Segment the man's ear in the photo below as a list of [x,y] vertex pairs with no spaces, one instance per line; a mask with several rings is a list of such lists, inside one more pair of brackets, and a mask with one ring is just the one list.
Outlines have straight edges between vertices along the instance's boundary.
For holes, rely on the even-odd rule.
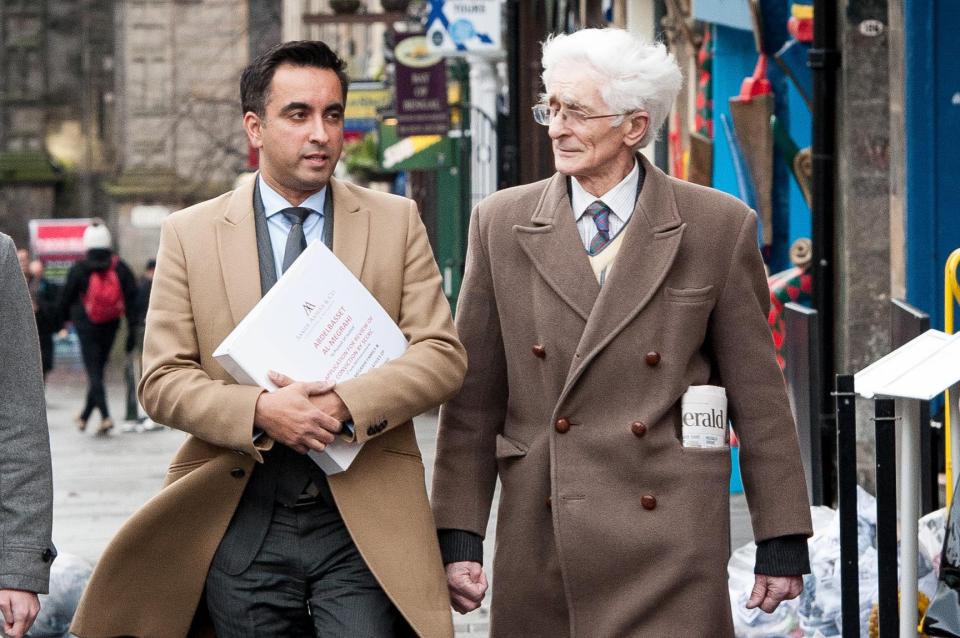
[[643,112],[638,112],[627,116],[627,121],[623,124],[627,125],[627,130],[624,136],[624,144],[632,148],[636,148],[647,131],[649,124],[649,117],[647,113]]
[[255,148],[259,149],[263,146],[262,137],[262,128],[265,126],[263,120],[255,112],[249,111],[243,115],[243,127],[247,135],[250,145]]

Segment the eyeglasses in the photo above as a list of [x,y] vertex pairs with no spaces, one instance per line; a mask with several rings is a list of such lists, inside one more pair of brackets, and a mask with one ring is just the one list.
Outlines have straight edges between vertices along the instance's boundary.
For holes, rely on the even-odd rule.
[[572,126],[581,125],[590,120],[602,118],[617,117],[630,114],[630,112],[598,115],[589,115],[581,111],[568,109],[565,107],[556,107],[546,104],[538,104],[532,107],[532,113],[535,122],[543,126],[549,126],[551,122],[555,117],[560,116],[564,123],[569,122]]

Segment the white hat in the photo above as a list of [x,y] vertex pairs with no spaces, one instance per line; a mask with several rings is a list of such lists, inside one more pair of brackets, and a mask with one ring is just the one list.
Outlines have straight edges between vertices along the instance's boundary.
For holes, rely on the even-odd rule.
[[111,235],[109,229],[104,225],[98,223],[94,223],[86,228],[83,235],[83,244],[85,250],[98,249],[111,249]]

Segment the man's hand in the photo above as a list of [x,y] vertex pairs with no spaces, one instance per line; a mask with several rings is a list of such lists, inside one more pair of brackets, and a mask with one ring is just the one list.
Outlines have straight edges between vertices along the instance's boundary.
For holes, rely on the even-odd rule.
[[[311,393],[310,400],[314,406],[318,408],[326,414],[336,419],[341,422],[349,420],[351,417],[349,410],[337,393],[333,390],[335,386],[332,384],[325,384],[318,387],[323,389],[315,393]],[[271,379],[278,387],[282,388],[296,383],[293,379],[283,374],[270,371]]]
[[311,449],[321,452],[332,442],[342,426],[339,420],[313,404],[310,397],[330,393],[334,385],[324,382],[298,383],[279,373],[270,372],[270,378],[280,389],[271,393],[265,392],[260,395],[256,403],[254,423],[274,440],[289,447],[302,454],[306,453]]
[[755,574],[755,583],[751,596],[746,605],[747,610],[759,607],[766,613],[773,613],[781,602],[796,598],[801,592],[803,588],[802,576],[768,576],[760,574]]
[[464,614],[479,608],[488,587],[486,576],[480,563],[471,561],[462,561],[446,564],[446,574],[451,603],[452,607],[459,613]]
[[40,604],[36,593],[27,591],[12,589],[0,589],[0,612],[3,616],[4,622],[3,631],[10,638],[22,638],[32,625],[40,610]]

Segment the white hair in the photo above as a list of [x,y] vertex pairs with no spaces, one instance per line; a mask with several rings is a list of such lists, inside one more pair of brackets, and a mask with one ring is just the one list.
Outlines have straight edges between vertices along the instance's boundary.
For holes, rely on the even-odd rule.
[[[555,74],[578,64],[588,64],[597,74],[600,95],[612,110],[623,113],[645,110],[649,115],[649,126],[637,147],[643,147],[653,141],[670,111],[682,84],[682,75],[674,57],[662,43],[650,43],[622,29],[614,28],[587,28],[572,33],[549,36],[543,44],[542,63],[544,70],[541,78],[548,91]],[[618,117],[611,125],[618,126],[624,121]]]

